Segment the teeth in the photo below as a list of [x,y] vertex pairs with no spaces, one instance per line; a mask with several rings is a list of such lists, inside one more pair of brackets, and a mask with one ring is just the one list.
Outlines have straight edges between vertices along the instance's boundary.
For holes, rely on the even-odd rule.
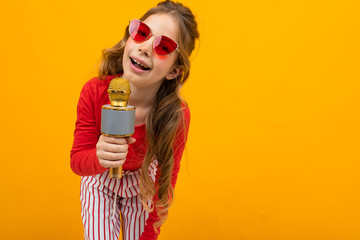
[[142,64],[134,59],[133,60],[133,61],[145,68],[149,68],[148,67]]

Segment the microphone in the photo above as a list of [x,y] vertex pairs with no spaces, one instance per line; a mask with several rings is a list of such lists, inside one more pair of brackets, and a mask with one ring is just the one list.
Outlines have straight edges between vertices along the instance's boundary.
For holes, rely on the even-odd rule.
[[[108,93],[111,104],[107,104],[102,106],[101,128],[101,134],[112,137],[127,137],[133,135],[135,128],[135,107],[127,104],[129,97],[131,92],[129,83],[126,79],[120,78],[113,78],[109,85]],[[117,168],[110,168],[109,173],[110,177],[120,179],[122,176],[122,166]]]

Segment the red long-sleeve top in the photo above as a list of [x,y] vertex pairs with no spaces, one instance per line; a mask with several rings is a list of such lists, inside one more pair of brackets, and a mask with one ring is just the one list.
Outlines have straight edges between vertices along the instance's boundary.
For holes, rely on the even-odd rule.
[[[77,118],[73,146],[71,152],[71,167],[74,173],[81,176],[89,176],[99,174],[109,170],[100,165],[96,153],[96,145],[100,136],[101,122],[101,107],[106,104],[110,104],[107,91],[110,82],[115,76],[109,76],[104,80],[100,80],[97,77],[89,80],[84,86],[81,92],[77,108]],[[146,153],[146,149],[145,134],[146,136],[145,124],[134,127],[135,131],[132,137],[136,139],[135,143],[129,145],[127,158],[123,166],[123,170],[135,170],[141,168]],[[174,189],[176,183],[177,177],[180,167],[180,162],[185,145],[190,121],[190,112],[187,106],[183,110],[185,121],[185,132],[183,131],[182,124],[180,124],[173,147],[174,153],[174,165],[171,178],[171,183]],[[148,240],[157,239],[158,234],[154,232],[153,224],[159,219],[155,210],[149,214],[144,231],[139,240]]]

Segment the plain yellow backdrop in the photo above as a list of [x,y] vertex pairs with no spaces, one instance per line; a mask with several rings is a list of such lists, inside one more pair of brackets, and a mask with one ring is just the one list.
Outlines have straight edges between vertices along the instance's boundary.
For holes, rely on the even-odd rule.
[[[182,92],[191,107],[192,119],[187,147],[175,193],[175,201],[159,239],[178,240],[182,239],[299,240],[360,240],[360,177],[359,170],[360,116],[359,112],[360,78],[360,7],[358,1],[293,0],[207,1],[184,0],[183,3],[192,9],[198,20],[201,39],[192,57],[191,75]],[[129,20],[140,16],[158,1],[117,1],[24,0],[20,1],[1,1],[1,24],[1,162],[0,239],[83,239],[79,197],[80,177],[71,172],[69,160],[76,117],[76,105],[82,85],[95,74],[101,50],[112,46],[119,41]]]

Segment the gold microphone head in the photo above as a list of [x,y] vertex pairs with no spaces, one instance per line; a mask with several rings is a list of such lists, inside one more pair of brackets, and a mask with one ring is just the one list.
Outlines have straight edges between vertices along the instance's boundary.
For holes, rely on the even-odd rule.
[[108,92],[108,93],[111,104],[111,106],[116,107],[126,107],[131,92],[130,90],[130,86],[128,80],[121,78],[113,78],[109,85]]

